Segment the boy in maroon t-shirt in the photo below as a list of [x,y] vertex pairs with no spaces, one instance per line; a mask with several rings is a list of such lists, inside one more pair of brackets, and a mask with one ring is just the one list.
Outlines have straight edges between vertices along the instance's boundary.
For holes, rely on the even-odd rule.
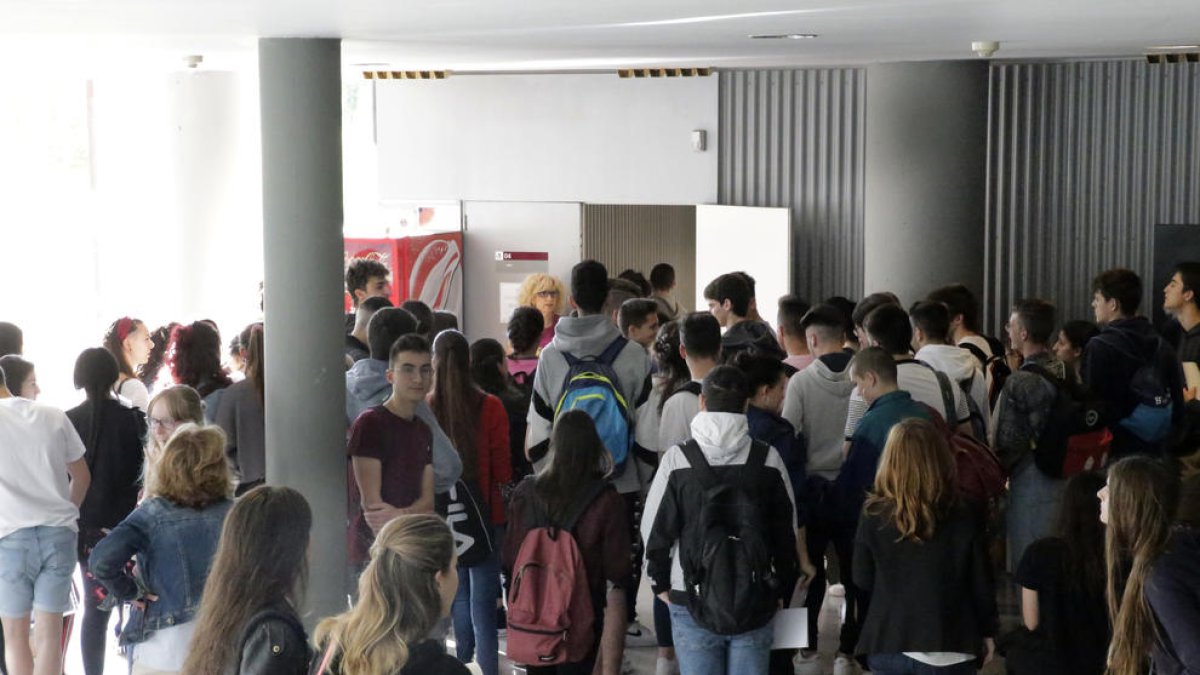
[[434,512],[434,476],[432,464],[432,435],[430,430],[415,414],[416,405],[424,400],[432,385],[431,355],[428,342],[421,335],[409,334],[398,338],[390,350],[387,378],[392,385],[392,393],[384,403],[364,411],[351,426],[347,452],[351,459],[355,485],[360,507],[351,527],[351,563],[360,566],[369,559],[368,550],[377,532],[388,522],[399,515]]

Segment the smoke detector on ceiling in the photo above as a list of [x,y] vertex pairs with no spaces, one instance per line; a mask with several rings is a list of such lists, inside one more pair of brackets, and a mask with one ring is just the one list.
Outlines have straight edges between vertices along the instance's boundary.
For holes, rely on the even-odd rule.
[[978,56],[982,58],[988,58],[994,55],[1000,48],[1000,43],[996,41],[973,41],[971,47],[972,51]]
[[197,55],[188,55],[183,58],[184,63],[188,69],[197,69],[202,64],[204,59],[203,55]]

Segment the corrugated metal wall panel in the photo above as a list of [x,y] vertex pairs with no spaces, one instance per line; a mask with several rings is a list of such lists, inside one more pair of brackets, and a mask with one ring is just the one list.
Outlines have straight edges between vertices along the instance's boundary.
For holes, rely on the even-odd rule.
[[814,302],[836,294],[857,298],[863,293],[864,236],[863,231],[865,99],[866,70],[860,68],[720,71],[719,202],[726,205],[791,208],[794,270],[792,276],[793,290]]
[[639,270],[648,278],[652,267],[661,262],[669,263],[675,268],[677,285],[674,295],[684,308],[692,308],[695,296],[695,266],[696,245],[695,206],[619,205],[584,204],[583,209],[582,248],[581,252],[583,259],[594,259],[603,263],[614,277],[626,268]]
[[1143,61],[1104,62],[994,65],[990,73],[989,155],[985,319],[988,330],[999,330],[1013,301],[1026,297],[1042,297],[1058,304],[1061,319],[1090,318],[1091,280],[1099,271],[1118,266],[1133,268],[1147,281],[1143,308],[1147,314],[1157,280],[1151,279],[1154,225],[1162,223],[1197,223],[1200,215],[1200,64],[1149,65]]

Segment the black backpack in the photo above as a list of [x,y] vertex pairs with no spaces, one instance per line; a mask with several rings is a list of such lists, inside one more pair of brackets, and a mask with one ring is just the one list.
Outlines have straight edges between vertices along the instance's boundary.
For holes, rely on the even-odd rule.
[[1032,363],[1026,363],[1020,369],[1039,375],[1055,387],[1056,395],[1045,426],[1038,437],[1033,452],[1035,465],[1046,475],[1052,478],[1068,478],[1080,472],[1102,469],[1107,463],[1113,438],[1107,423],[1106,407],[1101,401],[1089,399],[1043,367]]
[[699,515],[700,545],[682,558],[690,615],[704,628],[720,635],[735,635],[764,626],[774,617],[780,595],[780,583],[774,571],[769,547],[764,538],[766,519],[756,492],[755,476],[764,468],[769,449],[766,444],[754,440],[746,464],[730,470],[733,475],[723,480],[717,477],[696,441],[690,440],[681,447],[692,469],[697,472],[706,497]]
[[1118,426],[1133,434],[1142,441],[1149,443],[1164,442],[1171,434],[1173,421],[1173,404],[1172,393],[1162,370],[1162,365],[1165,360],[1164,351],[1168,345],[1160,338],[1156,338],[1155,352],[1148,358],[1138,353],[1131,341],[1119,333],[1107,331],[1094,338],[1138,365],[1130,380],[1129,386],[1138,403],[1130,414],[1117,422]]

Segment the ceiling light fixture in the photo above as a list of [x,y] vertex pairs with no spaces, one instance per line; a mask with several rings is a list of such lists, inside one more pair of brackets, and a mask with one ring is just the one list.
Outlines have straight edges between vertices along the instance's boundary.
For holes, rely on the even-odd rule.
[[818,37],[818,34],[804,33],[790,33],[786,34],[754,34],[747,36],[751,39],[760,40],[795,40],[814,39]]
[[1200,50],[1200,45],[1167,45],[1163,46],[1153,46],[1146,48],[1154,51],[1165,50]]

